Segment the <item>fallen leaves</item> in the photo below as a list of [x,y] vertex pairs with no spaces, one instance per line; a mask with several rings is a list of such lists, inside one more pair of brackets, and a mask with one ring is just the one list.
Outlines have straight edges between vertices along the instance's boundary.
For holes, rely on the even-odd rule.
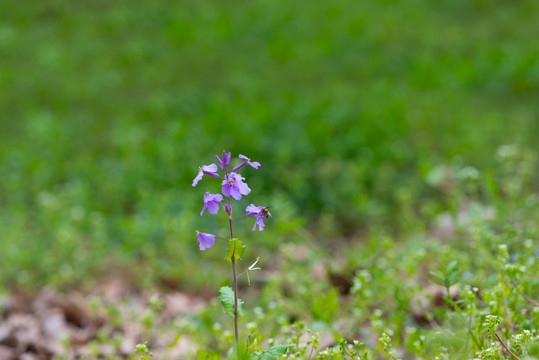
[[11,295],[0,299],[0,360],[20,359],[31,360],[50,359],[56,356],[74,359],[82,356],[97,357],[125,357],[132,354],[136,344],[144,340],[150,340],[153,353],[161,359],[179,358],[195,351],[197,347],[190,340],[188,336],[179,336],[170,327],[164,330],[162,324],[171,323],[183,315],[195,313],[204,308],[205,300],[177,292],[171,292],[157,297],[163,306],[158,312],[151,314],[158,326],[149,327],[142,322],[143,315],[150,307],[151,297],[147,294],[126,291],[122,281],[111,281],[102,288],[100,294],[85,298],[80,292],[61,294],[49,288],[45,288],[32,299],[27,299],[20,295]]

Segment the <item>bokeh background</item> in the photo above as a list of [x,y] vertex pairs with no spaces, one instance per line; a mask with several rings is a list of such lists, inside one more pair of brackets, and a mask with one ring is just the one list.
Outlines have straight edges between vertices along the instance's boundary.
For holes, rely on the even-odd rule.
[[[127,270],[135,284],[151,287],[166,284],[184,288],[215,287],[215,278],[223,280],[222,248],[199,252],[194,230],[218,233],[226,224],[226,217],[200,216],[203,192],[218,190],[220,182],[205,178],[196,189],[190,185],[200,165],[214,162],[214,155],[225,149],[237,156],[240,152],[263,164],[258,172],[248,168],[243,172],[253,192],[235,208],[239,211],[250,203],[270,205],[273,216],[264,233],[250,235],[251,221],[239,231],[249,246],[246,257],[266,256],[266,265],[282,243],[310,242],[328,251],[351,243],[358,244],[372,232],[390,233],[397,239],[403,234],[427,229],[438,213],[459,207],[450,174],[475,177],[477,169],[488,190],[475,195],[484,199],[496,199],[497,174],[503,172],[496,160],[497,150],[523,149],[528,158],[537,152],[539,129],[539,49],[537,45],[538,1],[464,0],[438,1],[230,1],[0,1],[0,285],[5,289],[38,289],[47,284],[59,288],[91,288],[103,275]],[[537,172],[525,181],[537,190]]]

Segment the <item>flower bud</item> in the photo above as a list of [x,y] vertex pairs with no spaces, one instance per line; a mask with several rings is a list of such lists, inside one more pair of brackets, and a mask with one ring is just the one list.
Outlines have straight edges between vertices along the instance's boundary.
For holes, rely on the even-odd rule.
[[230,201],[230,199],[225,206],[225,212],[230,216],[232,211]]

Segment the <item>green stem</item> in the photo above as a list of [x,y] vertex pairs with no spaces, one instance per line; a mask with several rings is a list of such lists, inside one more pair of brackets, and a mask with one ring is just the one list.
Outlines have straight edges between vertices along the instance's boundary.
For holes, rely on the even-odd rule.
[[[455,302],[453,301],[448,287],[446,287],[447,297],[446,295],[447,300],[453,307],[456,314],[465,322],[467,322],[466,321],[465,317],[461,314],[461,310]],[[481,345],[479,341],[471,331],[469,333],[475,343],[478,347],[479,348],[481,348]]]
[[[238,295],[237,280],[234,254],[236,253],[234,248],[231,261],[232,263],[233,277],[234,299],[234,327],[235,333],[236,351],[239,356],[239,344],[238,321],[238,307],[237,303]],[[230,235],[230,239],[233,240],[233,221],[229,216]]]
[[314,349],[314,345],[311,345],[311,352],[310,352],[308,360],[311,360],[315,347]]
[[507,304],[507,301],[505,296],[502,292],[502,297],[504,310],[506,323],[506,336],[509,337],[510,335],[510,331],[513,331],[514,333],[514,325],[511,319],[509,311]]
[[472,319],[473,318],[472,313],[469,314],[468,331],[468,336],[466,337],[466,341],[465,345],[466,353],[468,353],[468,351],[469,339],[471,335],[471,331]]
[[239,343],[238,324],[238,307],[237,303],[238,295],[237,282],[235,264],[235,260],[232,256],[233,281],[234,279],[234,323],[235,333],[236,347],[239,354]]

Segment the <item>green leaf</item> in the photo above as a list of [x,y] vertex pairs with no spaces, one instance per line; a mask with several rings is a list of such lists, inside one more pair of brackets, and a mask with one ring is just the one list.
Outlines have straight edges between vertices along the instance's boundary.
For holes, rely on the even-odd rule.
[[241,240],[233,238],[233,239],[229,240],[228,245],[226,260],[232,262],[232,259],[236,260],[240,259],[242,254],[243,254],[245,247],[242,242]]
[[[225,286],[227,287],[221,287],[219,291],[219,295],[218,297],[224,308],[225,312],[234,317],[234,293],[231,287]],[[243,316],[242,309],[243,301],[240,299],[238,299],[238,317]]]
[[435,278],[430,281],[436,284],[441,286],[445,286],[444,283],[444,279],[443,275],[431,271],[430,274]]
[[430,273],[431,275],[439,280],[443,281],[444,276],[441,274],[434,272],[431,271]]
[[262,352],[256,352],[252,354],[249,356],[249,360],[273,360],[278,358],[285,354],[286,354],[289,345],[275,345],[267,350],[261,353]]
[[266,351],[261,355],[260,360],[273,360],[285,354],[286,354],[289,345],[275,345]]
[[181,336],[181,333],[178,333],[173,339],[167,346],[170,348],[172,348],[176,346]]
[[441,286],[448,288],[458,283],[462,280],[461,270],[457,266],[457,261],[451,261],[446,267],[441,261],[438,267],[439,272],[435,272],[431,271],[430,274],[436,279],[431,279],[432,282]]

